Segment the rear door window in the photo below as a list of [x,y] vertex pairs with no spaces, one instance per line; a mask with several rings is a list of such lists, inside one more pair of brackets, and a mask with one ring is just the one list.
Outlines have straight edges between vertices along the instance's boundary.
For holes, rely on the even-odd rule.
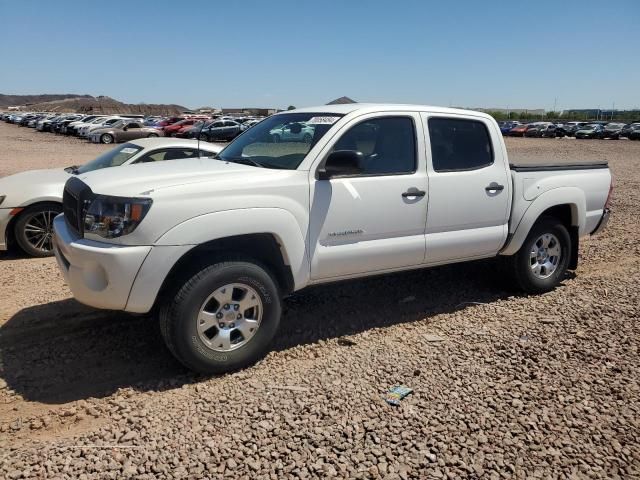
[[479,169],[493,164],[494,158],[490,135],[484,123],[476,120],[433,117],[428,120],[433,170],[437,172],[462,171]]

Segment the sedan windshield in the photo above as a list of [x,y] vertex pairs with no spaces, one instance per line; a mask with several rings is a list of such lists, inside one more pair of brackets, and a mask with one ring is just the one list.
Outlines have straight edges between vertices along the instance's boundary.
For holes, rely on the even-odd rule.
[[84,165],[72,169],[71,173],[77,174],[81,174],[104,168],[120,166],[142,150],[142,147],[132,143],[126,143],[105,153]]
[[221,152],[217,158],[227,161],[274,169],[296,169],[304,159],[310,150],[339,119],[343,115],[322,113],[288,113],[275,115],[262,121],[238,137]]

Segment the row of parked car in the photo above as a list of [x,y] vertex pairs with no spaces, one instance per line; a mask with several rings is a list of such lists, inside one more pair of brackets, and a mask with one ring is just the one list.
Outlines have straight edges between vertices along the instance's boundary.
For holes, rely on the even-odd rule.
[[2,114],[1,119],[21,126],[34,128],[39,131],[81,137],[95,143],[112,144],[143,138],[163,137],[192,138],[207,141],[230,141],[245,130],[263,119],[259,117],[220,117],[198,116],[146,117],[142,115],[95,115],[73,114],[55,114],[39,112]]
[[618,139],[626,137],[632,140],[640,140],[640,122],[626,124],[626,123],[600,121],[588,122],[573,121],[564,123],[542,122],[523,123],[516,121],[504,121],[499,123],[502,134],[506,136],[533,137],[543,138],[570,137],[574,137],[578,139]]

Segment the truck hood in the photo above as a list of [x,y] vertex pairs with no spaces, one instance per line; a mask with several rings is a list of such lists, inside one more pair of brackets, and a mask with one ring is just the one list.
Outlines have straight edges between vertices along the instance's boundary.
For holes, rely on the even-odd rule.
[[30,204],[39,201],[61,201],[63,188],[65,183],[72,175],[61,169],[48,169],[44,170],[37,170],[27,171],[8,176],[0,179],[0,195],[7,195],[1,206],[3,208],[13,208]]
[[153,196],[153,192],[162,189],[186,184],[228,179],[231,181],[246,182],[248,176],[252,177],[278,172],[277,170],[267,169],[206,158],[196,158],[177,161],[172,161],[136,164],[125,169],[113,168],[107,168],[79,175],[78,178],[88,185],[94,193],[118,196]]

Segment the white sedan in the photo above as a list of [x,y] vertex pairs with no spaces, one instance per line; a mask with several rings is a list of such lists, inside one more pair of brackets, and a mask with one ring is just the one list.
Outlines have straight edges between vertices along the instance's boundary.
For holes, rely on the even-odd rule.
[[[125,166],[131,167],[141,163],[202,157],[211,157],[222,150],[223,146],[193,140],[169,138],[146,138],[128,142],[120,145],[84,165],[55,169],[26,171],[0,179],[0,250],[6,250],[13,241],[28,255],[41,257],[53,255],[52,236],[53,218],[62,212],[62,195],[65,182],[73,176],[104,168]],[[132,167],[130,174],[134,177],[136,170]]]

